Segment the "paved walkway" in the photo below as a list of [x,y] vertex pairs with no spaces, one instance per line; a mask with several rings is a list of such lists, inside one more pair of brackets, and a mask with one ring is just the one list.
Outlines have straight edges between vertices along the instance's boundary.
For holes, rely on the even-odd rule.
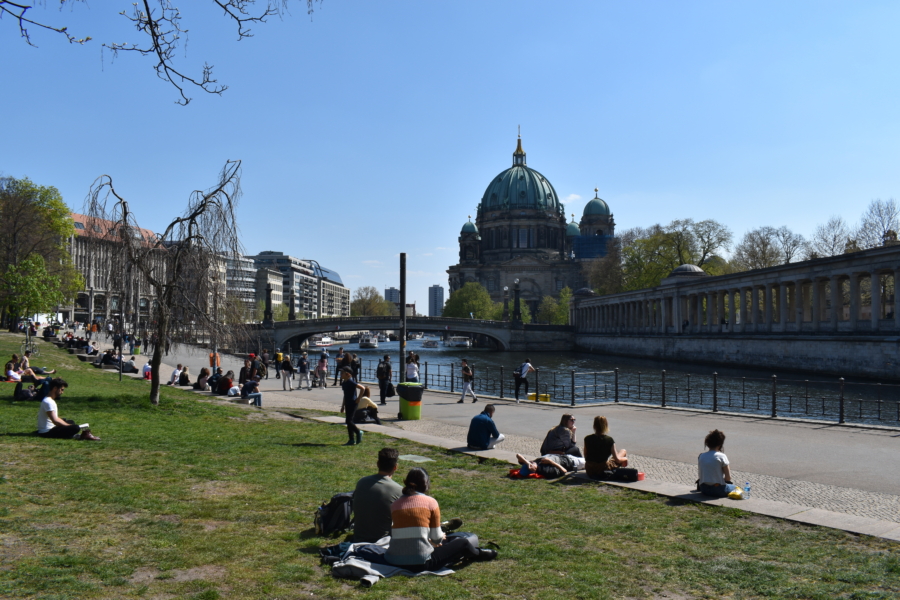
[[[770,419],[744,415],[713,414],[679,409],[664,409],[624,404],[572,409],[544,404],[497,401],[496,423],[507,438],[498,452],[476,453],[514,462],[514,452],[536,457],[546,430],[558,423],[561,413],[572,412],[577,418],[579,441],[589,432],[594,415],[606,414],[619,447],[627,447],[632,465],[646,473],[647,481],[626,486],[674,496],[701,499],[690,494],[696,479],[696,455],[703,450],[702,439],[709,430],[717,427],[727,433],[726,451],[731,459],[735,481],[752,483],[753,497],[750,501],[712,501],[779,517],[797,516],[796,520],[900,539],[900,431]],[[364,426],[391,435],[464,450],[468,422],[487,402],[456,404],[457,396],[439,392],[425,392],[422,421],[394,421],[399,408],[397,398],[391,399],[381,411],[386,427]],[[261,385],[266,409],[309,409],[337,412],[342,398],[338,387],[286,392],[273,373]],[[190,366],[195,378],[207,356],[183,347],[177,355],[167,357],[167,362],[182,362]],[[224,366],[232,369],[239,361],[226,360]]]

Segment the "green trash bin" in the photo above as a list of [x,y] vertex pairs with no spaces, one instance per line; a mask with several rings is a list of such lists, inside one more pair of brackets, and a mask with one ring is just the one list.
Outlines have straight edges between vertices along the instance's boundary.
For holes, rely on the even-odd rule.
[[397,385],[397,391],[400,401],[400,408],[399,419],[404,420],[421,420],[421,407],[422,397],[424,390],[424,384],[407,382],[404,382]]

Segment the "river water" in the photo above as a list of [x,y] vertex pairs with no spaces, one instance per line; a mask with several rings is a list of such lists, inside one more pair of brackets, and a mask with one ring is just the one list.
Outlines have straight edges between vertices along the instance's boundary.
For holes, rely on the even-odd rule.
[[[534,393],[535,385],[553,402],[582,404],[617,400],[662,405],[664,394],[666,405],[683,406],[712,410],[714,402],[719,410],[771,415],[773,404],[778,415],[813,418],[837,422],[841,416],[842,385],[838,376],[809,375],[786,371],[766,371],[625,358],[573,352],[533,353],[499,352],[487,349],[445,347],[441,341],[439,348],[424,348],[422,339],[407,341],[406,349],[420,355],[420,382],[428,375],[428,388],[460,391],[460,360],[465,357],[476,373],[476,390],[487,395],[513,397],[513,371],[529,358],[538,372],[529,376],[530,391]],[[845,421],[899,426],[900,422],[900,386],[856,380],[843,382],[843,411]],[[345,350],[358,354],[362,361],[364,378],[372,379],[379,359],[386,354],[390,355],[396,376],[400,342],[384,342],[376,349],[360,349],[357,344],[343,343]],[[340,344],[336,344],[328,350],[333,358]],[[312,348],[309,355],[315,355],[319,350]]]

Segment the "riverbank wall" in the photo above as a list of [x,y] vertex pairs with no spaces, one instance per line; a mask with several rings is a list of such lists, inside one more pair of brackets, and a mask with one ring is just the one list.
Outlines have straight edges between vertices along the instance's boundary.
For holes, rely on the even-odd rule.
[[760,368],[804,372],[831,376],[869,378],[883,380],[900,380],[900,337],[860,336],[806,336],[790,335],[728,336],[680,335],[676,336],[575,334],[576,350],[607,355],[718,366]]

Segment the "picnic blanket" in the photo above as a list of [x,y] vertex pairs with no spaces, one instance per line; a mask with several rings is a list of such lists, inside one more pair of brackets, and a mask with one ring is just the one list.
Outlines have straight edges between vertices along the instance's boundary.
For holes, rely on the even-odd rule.
[[411,577],[426,575],[446,576],[456,572],[447,568],[436,571],[413,572],[393,565],[387,564],[383,557],[390,543],[390,537],[383,537],[374,544],[364,543],[351,544],[339,561],[332,565],[332,575],[336,577],[354,579],[358,579],[363,587],[372,587],[379,579],[400,575]]
[[509,477],[514,479],[531,478],[538,478],[536,479],[544,478],[543,476],[537,473],[530,472],[526,467],[510,469],[509,473]]

